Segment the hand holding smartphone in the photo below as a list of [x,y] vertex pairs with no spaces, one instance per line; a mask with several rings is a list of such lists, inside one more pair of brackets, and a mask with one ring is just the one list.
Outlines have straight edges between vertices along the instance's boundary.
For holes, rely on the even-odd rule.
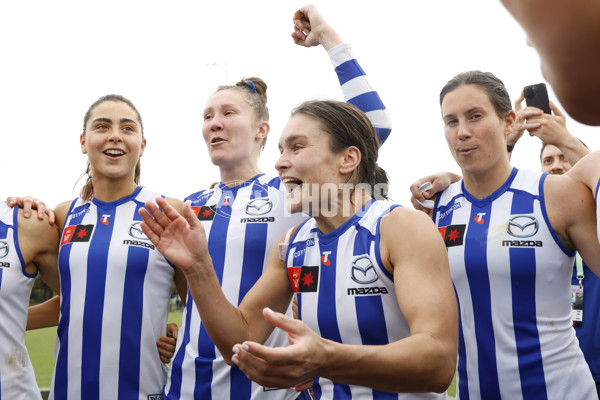
[[524,94],[527,106],[537,107],[545,112],[543,113],[551,114],[547,89],[545,83],[540,83],[538,84],[530,85],[524,87]]

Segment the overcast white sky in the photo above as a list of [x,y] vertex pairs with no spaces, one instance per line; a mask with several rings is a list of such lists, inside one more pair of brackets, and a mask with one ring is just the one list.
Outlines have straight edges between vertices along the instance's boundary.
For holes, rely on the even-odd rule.
[[[244,76],[260,76],[267,82],[271,120],[271,136],[259,163],[265,173],[274,174],[278,138],[292,108],[302,101],[315,98],[343,99],[336,77],[323,48],[306,49],[294,45],[290,35],[294,10],[307,3],[300,1],[264,0],[194,1],[2,1],[0,5],[0,167],[3,172],[1,196],[30,194],[42,198],[51,206],[75,197],[83,181],[73,188],[85,166],[86,156],[80,153],[79,139],[83,117],[89,105],[103,94],[118,93],[131,99],[142,114],[148,146],[142,160],[142,184],[170,196],[182,198],[219,180],[218,169],[210,164],[201,134],[202,110],[208,96],[219,84],[232,84]],[[491,71],[502,79],[514,98],[524,85],[543,82],[536,51],[526,46],[524,32],[497,0],[364,1],[348,0],[318,0],[313,3],[354,49],[357,58],[378,90],[393,119],[393,133],[381,151],[379,164],[390,173],[392,197],[399,203],[409,205],[409,184],[419,177],[440,170],[459,171],[444,141],[437,94],[448,79],[461,71],[475,69]],[[526,137],[516,146],[512,164],[522,168],[539,169],[539,139]],[[592,149],[600,149],[600,128],[585,127],[569,119],[566,126]]]

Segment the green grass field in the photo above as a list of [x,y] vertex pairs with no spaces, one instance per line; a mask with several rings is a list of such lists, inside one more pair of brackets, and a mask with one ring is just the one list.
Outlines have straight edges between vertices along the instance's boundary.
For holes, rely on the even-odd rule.
[[[37,383],[40,388],[48,388],[51,382],[54,365],[54,357],[53,352],[56,332],[56,328],[46,328],[27,332],[25,340],[31,360],[35,370]],[[182,312],[175,312],[169,313],[169,321],[181,326]],[[450,396],[454,397],[455,393],[455,381],[454,379],[448,391]]]

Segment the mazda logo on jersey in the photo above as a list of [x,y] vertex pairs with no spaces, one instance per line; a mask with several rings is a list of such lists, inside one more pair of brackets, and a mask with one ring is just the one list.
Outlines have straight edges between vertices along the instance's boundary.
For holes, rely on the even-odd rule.
[[265,197],[266,198],[257,198],[250,201],[246,204],[245,209],[246,214],[255,216],[262,215],[266,214],[271,211],[272,207],[272,203],[269,198]]
[[9,251],[9,246],[7,242],[5,241],[0,241],[0,258],[3,258],[7,256]]
[[352,263],[351,277],[354,282],[361,284],[369,284],[374,282],[378,280],[378,276],[376,271],[371,260],[367,255],[357,257]]
[[137,222],[132,223],[129,229],[129,235],[134,238],[141,240],[149,240],[145,234],[144,233],[141,227],[141,221],[137,221]]
[[521,238],[525,238],[533,236],[538,232],[539,227],[539,223],[535,217],[523,215],[519,215],[511,218],[508,222],[507,230],[508,234],[514,237]]

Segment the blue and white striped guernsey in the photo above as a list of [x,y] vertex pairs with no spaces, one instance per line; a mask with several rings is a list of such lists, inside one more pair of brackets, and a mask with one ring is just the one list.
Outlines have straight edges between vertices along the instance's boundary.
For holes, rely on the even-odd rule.
[[94,199],[90,201],[74,200],[68,213],[61,236],[59,255],[59,267],[61,282],[61,310],[55,350],[56,363],[50,399],[77,399],[88,400],[121,399],[160,400],[166,377],[166,368],[159,358],[155,342],[166,333],[168,305],[175,270],[145,236],[140,228],[139,208],[148,200],[153,200],[159,195],[144,188],[137,188],[132,194],[114,202],[107,203]]
[[[285,211],[284,202],[286,191],[279,178],[260,175],[233,188],[220,184],[212,190],[202,191],[187,197],[206,230],[209,250],[217,276],[225,295],[230,302],[237,306],[262,273],[271,248],[278,238],[290,227],[307,218],[301,214],[290,214]],[[270,390],[248,380],[238,367],[228,367],[202,325],[198,311],[189,292],[182,326],[179,331],[176,351],[164,396],[169,399],[248,399],[252,398],[271,399],[292,399],[299,395],[293,390]],[[273,346],[284,346],[288,344],[286,332],[276,329],[265,344]]]
[[4,202],[0,202],[0,400],[22,400],[41,399],[41,395],[37,385],[34,372],[25,344],[25,333],[30,295],[37,273],[30,275],[25,272],[25,262],[20,250],[17,231],[17,222],[18,208],[11,208]]
[[[300,226],[291,237],[285,261],[291,285],[298,298],[299,318],[322,337],[340,343],[358,345],[384,345],[410,336],[409,326],[399,307],[392,275],[384,268],[379,251],[379,226],[381,218],[398,206],[390,201],[379,201],[371,200],[361,211],[335,230],[327,234],[320,233],[315,220],[311,218]],[[355,385],[338,384],[323,378],[316,378],[313,387],[316,397],[322,399],[446,399],[447,394],[425,393],[390,393]]]
[[452,185],[437,198],[434,213],[434,220],[443,237],[447,247],[451,273],[458,299],[460,324],[457,399],[526,399],[597,399],[595,385],[572,328],[570,287],[574,253],[566,248],[549,224],[543,193],[543,186],[546,175],[539,172],[513,170],[509,179],[495,192],[484,199],[476,199],[467,192],[462,181]]
[[389,136],[392,130],[391,119],[385,106],[377,93],[371,85],[367,76],[353,56],[350,45],[348,44],[340,44],[329,50],[328,54],[334,67],[345,98],[347,102],[355,106],[365,113],[373,125],[381,143],[384,143]]
[[[204,225],[208,238],[209,250],[224,293],[232,304],[238,305],[247,291],[251,288],[261,275],[269,253],[275,242],[284,232],[307,217],[300,214],[292,215],[286,214],[284,202],[286,191],[278,178],[260,175],[232,189],[220,184],[215,190],[201,191],[187,197],[193,204],[200,219],[205,221]],[[297,397],[298,393],[293,390],[268,390],[248,380],[238,368],[227,365],[202,326],[197,309],[188,290],[188,299],[177,343],[176,351],[164,393],[166,399],[212,399],[253,400],[288,399]],[[331,49],[328,53],[337,73],[346,100],[366,112],[377,132],[380,142],[384,142],[391,130],[391,121],[383,103],[371,86],[364,72],[353,57],[349,45],[342,44]],[[272,346],[284,346],[288,344],[287,335],[276,329],[266,344]]]

